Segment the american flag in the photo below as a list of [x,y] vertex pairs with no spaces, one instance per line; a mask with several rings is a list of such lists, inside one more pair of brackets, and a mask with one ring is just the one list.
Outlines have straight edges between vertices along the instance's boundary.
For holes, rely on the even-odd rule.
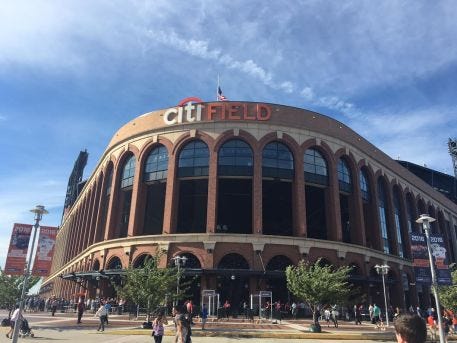
[[224,96],[220,87],[218,87],[218,91],[217,100],[220,101],[227,101],[228,99]]

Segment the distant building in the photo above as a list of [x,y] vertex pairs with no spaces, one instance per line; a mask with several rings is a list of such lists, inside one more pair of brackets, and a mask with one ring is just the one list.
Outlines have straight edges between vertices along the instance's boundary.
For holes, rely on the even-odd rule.
[[158,250],[165,252],[159,265],[166,266],[177,256],[186,256],[185,275],[198,277],[191,288],[194,303],[199,303],[202,290],[211,290],[220,295],[220,302],[230,299],[234,309],[251,295],[265,290],[272,291],[274,300],[289,301],[284,274],[285,267],[302,259],[336,265],[352,265],[353,271],[350,281],[365,293],[367,301],[382,303],[382,282],[374,266],[386,262],[391,268],[386,282],[392,306],[403,307],[420,303],[424,306],[430,304],[430,289],[416,286],[408,232],[421,230],[415,220],[424,212],[437,219],[432,225],[432,231],[443,235],[452,260],[455,261],[456,244],[457,206],[445,196],[407,170],[345,125],[331,118],[308,110],[273,104],[225,101],[205,103],[184,103],[174,107],[141,115],[123,126],[114,134],[91,176],[64,218],[58,235],[51,276],[44,283],[48,294],[69,298],[84,291],[87,297],[116,296],[112,283],[119,283],[124,268],[141,266],[147,256],[154,256]]

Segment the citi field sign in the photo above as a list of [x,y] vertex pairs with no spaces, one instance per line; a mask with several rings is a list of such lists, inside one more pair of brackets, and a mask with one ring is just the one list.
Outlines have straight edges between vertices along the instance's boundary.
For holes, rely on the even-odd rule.
[[171,108],[165,111],[163,115],[164,123],[168,125],[197,122],[201,121],[228,120],[268,121],[271,117],[271,111],[270,107],[264,104],[255,103],[221,102],[207,103],[204,105],[201,99],[195,97],[191,97],[181,100],[177,107]]

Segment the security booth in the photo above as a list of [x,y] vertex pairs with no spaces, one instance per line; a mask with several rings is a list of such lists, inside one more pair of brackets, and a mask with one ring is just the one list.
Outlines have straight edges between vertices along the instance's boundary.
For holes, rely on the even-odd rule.
[[220,303],[219,300],[219,294],[218,292],[217,294],[215,290],[202,290],[201,303],[201,308],[203,308],[203,304],[206,304],[208,311],[208,316],[215,316],[217,315]]
[[259,319],[267,319],[272,320],[273,299],[271,291],[261,291],[257,294],[250,294],[250,303],[251,311],[259,316]]

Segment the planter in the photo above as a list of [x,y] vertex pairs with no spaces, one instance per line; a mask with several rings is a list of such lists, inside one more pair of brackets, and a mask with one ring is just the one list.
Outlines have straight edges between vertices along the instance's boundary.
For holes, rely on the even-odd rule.
[[309,331],[315,333],[321,333],[321,327],[319,323],[314,323],[316,324],[311,324],[309,328]]

